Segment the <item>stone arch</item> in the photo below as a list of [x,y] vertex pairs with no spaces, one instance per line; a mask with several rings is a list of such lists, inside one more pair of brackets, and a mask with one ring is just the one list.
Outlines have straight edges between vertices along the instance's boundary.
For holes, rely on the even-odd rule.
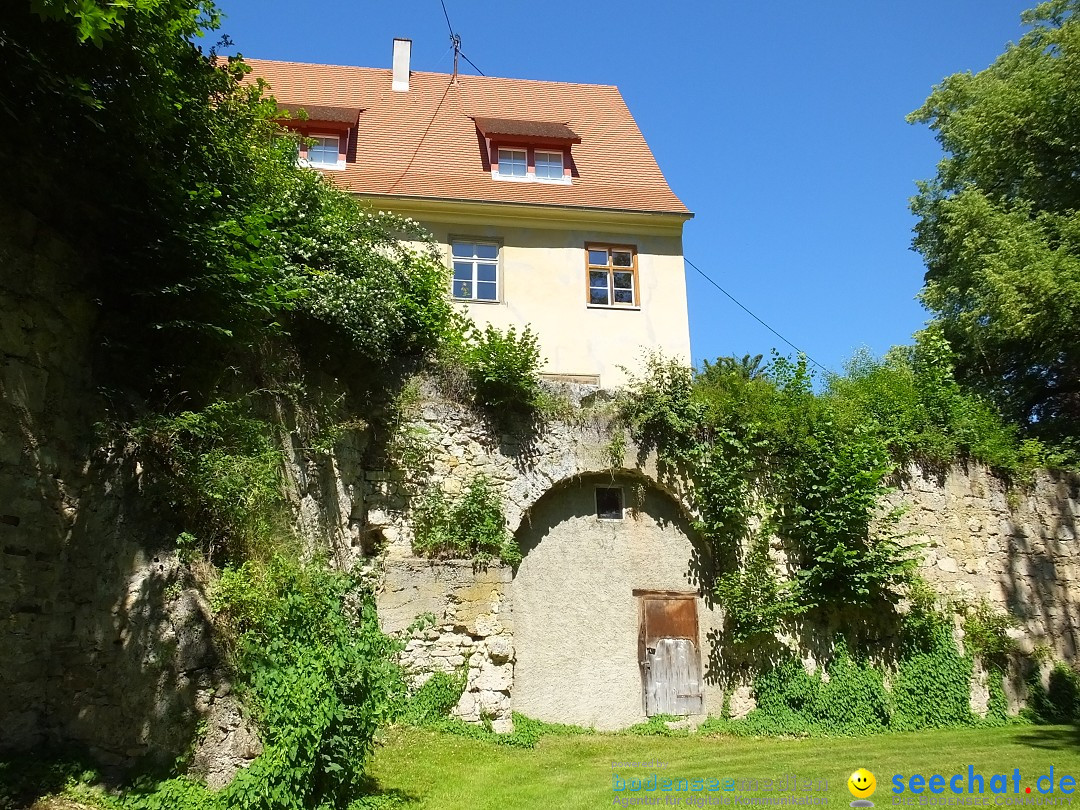
[[[696,643],[704,671],[709,633],[721,626],[721,615],[705,597],[712,574],[704,563],[710,558],[693,531],[691,517],[684,502],[641,471],[627,469],[574,475],[559,482],[530,506],[515,535],[524,555],[513,582],[513,614],[516,659],[513,698],[514,710],[545,721],[579,724],[604,729],[622,728],[646,720],[643,696],[643,671],[639,661],[640,606],[643,593],[681,594],[695,602],[698,628]],[[627,514],[620,520],[605,520],[596,515],[595,487],[620,486],[626,495]],[[705,684],[705,712],[719,713],[721,706],[719,692]]]

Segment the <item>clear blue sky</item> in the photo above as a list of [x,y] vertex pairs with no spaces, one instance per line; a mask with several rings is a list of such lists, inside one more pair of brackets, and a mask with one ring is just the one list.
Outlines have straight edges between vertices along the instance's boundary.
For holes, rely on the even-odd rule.
[[[696,215],[685,228],[685,255],[749,308],[825,366],[836,369],[861,345],[880,354],[922,326],[927,315],[915,299],[924,274],[920,257],[909,249],[913,219],[907,208],[915,180],[932,176],[941,152],[928,129],[904,123],[904,115],[920,105],[934,84],[953,72],[982,69],[1023,32],[1018,18],[1035,0],[848,0],[662,3],[552,0],[542,4],[445,0],[465,53],[486,75],[618,85],[673,189]],[[245,56],[389,68],[393,36],[413,39],[413,69],[450,72],[449,32],[438,0],[285,2],[281,0],[218,0],[226,16],[223,29]],[[691,336],[694,360],[788,348],[687,267]]]

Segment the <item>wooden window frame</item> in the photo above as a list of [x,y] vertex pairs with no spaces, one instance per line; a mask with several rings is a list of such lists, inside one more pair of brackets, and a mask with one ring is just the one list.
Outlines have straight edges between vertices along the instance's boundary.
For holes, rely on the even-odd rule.
[[[586,306],[590,308],[634,310],[640,310],[640,290],[638,268],[638,257],[636,245],[605,243],[586,243],[584,252],[585,268],[585,298]],[[614,299],[613,272],[631,272],[633,281],[633,303],[616,303]],[[608,277],[609,304],[592,303],[591,298],[590,271],[607,271]],[[631,252],[631,267],[627,268],[611,265],[611,255],[612,251]],[[608,265],[604,267],[591,264],[589,254],[591,250],[606,250],[608,254]]]
[[[493,239],[476,237],[464,235],[451,235],[448,240],[448,248],[451,278],[451,297],[453,301],[458,303],[490,305],[502,303],[504,298],[503,285],[502,256],[503,246],[501,242]],[[453,249],[455,243],[465,243],[490,245],[496,247],[495,270],[496,297],[492,299],[475,298],[477,285],[475,259],[464,259],[460,257],[455,257]],[[473,297],[469,298],[458,297],[454,293],[454,261],[472,261],[474,265],[472,284]]]

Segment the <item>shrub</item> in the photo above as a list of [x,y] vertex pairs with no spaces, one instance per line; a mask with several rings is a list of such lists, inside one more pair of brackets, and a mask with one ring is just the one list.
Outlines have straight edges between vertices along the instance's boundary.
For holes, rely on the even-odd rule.
[[[397,645],[380,631],[371,594],[346,575],[331,571],[320,561],[302,565],[277,555],[265,566],[251,562],[224,571],[214,601],[235,638],[234,659],[240,682],[262,732],[264,751],[247,769],[241,771],[223,794],[228,807],[285,810],[331,805],[343,806],[365,791],[364,769],[378,727],[390,719],[404,687],[395,659]],[[346,607],[352,600],[359,604],[355,615]]]
[[407,699],[400,717],[401,721],[407,724],[419,726],[431,725],[449,717],[452,710],[461,698],[466,684],[465,671],[460,671],[453,674],[442,672],[434,672],[415,693]]
[[514,565],[520,562],[521,556],[516,541],[510,536],[498,494],[485,476],[479,475],[472,480],[461,498],[453,503],[441,489],[432,488],[415,510],[413,549],[419,556],[443,558],[471,558],[481,563],[496,558],[507,564]]
[[541,364],[537,335],[527,326],[520,334],[511,326],[504,332],[488,324],[483,331],[473,328],[464,350],[464,364],[479,401],[493,409],[530,410],[535,406],[539,392],[538,372]]
[[193,530],[182,532],[177,542],[182,554],[189,556],[199,547],[213,558],[221,554],[226,559],[264,558],[272,552],[272,539],[289,534],[282,483],[283,455],[276,441],[274,425],[252,414],[249,404],[239,400],[219,400],[198,411],[184,411],[174,416],[156,415],[144,419],[129,431],[145,455],[162,466],[170,479],[169,496]]

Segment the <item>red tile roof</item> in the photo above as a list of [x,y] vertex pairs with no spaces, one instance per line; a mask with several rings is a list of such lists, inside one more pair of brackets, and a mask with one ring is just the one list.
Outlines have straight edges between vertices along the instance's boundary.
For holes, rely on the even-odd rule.
[[[283,105],[361,109],[355,159],[351,154],[344,170],[327,173],[346,190],[361,194],[515,203],[690,215],[688,210],[672,192],[616,87],[462,75],[454,82],[449,74],[411,72],[409,92],[391,91],[391,70],[249,59],[253,74],[267,80],[272,95]],[[571,147],[573,178],[571,185],[493,180],[482,157],[483,139],[473,118],[561,124],[582,142]]]

